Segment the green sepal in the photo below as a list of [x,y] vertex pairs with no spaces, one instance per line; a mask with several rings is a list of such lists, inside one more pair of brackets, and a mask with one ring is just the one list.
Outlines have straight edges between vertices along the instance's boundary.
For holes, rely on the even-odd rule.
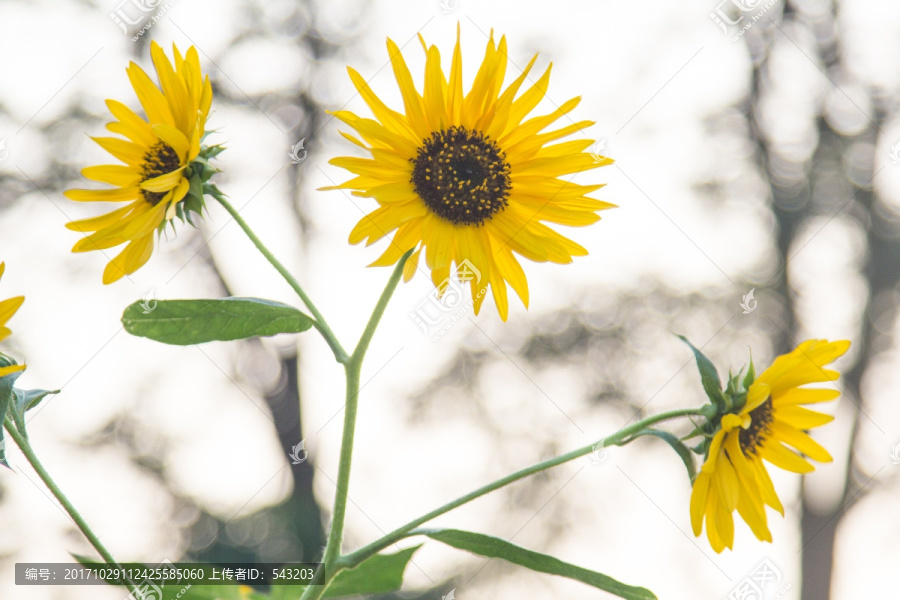
[[731,409],[729,403],[723,393],[720,379],[713,363],[683,335],[677,336],[688,345],[692,350],[701,376],[702,385],[707,396],[716,408],[719,414],[723,414]]
[[748,366],[748,370],[743,380],[743,386],[744,390],[748,390],[750,386],[756,379],[756,374],[755,369],[752,358],[752,354],[751,352],[750,361]]
[[[15,390],[14,386],[15,382],[22,373],[22,371],[11,373],[0,378],[0,464],[9,468],[5,452],[5,443],[3,423],[10,406],[14,405],[15,397]],[[0,354],[0,366],[10,366],[16,364],[14,360],[4,355]]]
[[38,405],[45,397],[60,393],[60,390],[45,390],[41,389],[23,390],[14,387],[15,399],[15,403],[13,407],[15,419],[23,421],[20,430],[24,430],[24,417],[25,413]]
[[688,474],[689,479],[692,483],[696,475],[696,467],[693,456],[690,449],[675,435],[666,431],[649,428],[641,431],[631,436],[632,440],[638,437],[647,435],[656,437],[666,442],[678,455],[684,464]]

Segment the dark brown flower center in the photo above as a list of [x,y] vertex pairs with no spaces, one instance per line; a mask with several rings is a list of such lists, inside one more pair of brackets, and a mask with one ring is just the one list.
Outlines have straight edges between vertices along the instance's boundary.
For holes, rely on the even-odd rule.
[[506,207],[511,186],[510,169],[505,154],[495,142],[480,132],[460,127],[453,127],[434,133],[424,141],[415,158],[410,159],[414,166],[411,180],[416,192],[433,212],[442,218],[455,224],[480,224]]
[[739,441],[741,449],[745,455],[755,455],[758,449],[765,440],[769,430],[769,426],[774,420],[772,397],[769,397],[761,404],[749,413],[751,421],[749,428],[740,430],[739,435]]
[[[156,144],[145,154],[143,162],[141,182],[169,173],[177,169],[181,166],[180,160],[175,150],[164,142],[161,141]],[[165,196],[168,192],[155,192],[142,189],[141,192],[145,200],[153,206],[157,205]]]

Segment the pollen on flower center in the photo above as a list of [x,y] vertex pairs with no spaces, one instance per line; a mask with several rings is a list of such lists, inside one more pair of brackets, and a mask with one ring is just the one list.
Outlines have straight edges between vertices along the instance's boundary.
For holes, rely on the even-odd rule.
[[[144,157],[141,174],[141,182],[143,182],[176,170],[181,166],[180,160],[175,150],[170,146],[164,142],[160,141],[149,149]],[[145,200],[153,206],[157,205],[165,196],[168,192],[155,192],[142,189],[141,192]]]
[[769,432],[769,426],[774,420],[772,397],[769,397],[761,404],[749,413],[751,420],[749,428],[741,430],[739,434],[739,441],[741,449],[745,455],[755,454]]
[[433,212],[442,218],[455,224],[479,225],[507,206],[511,184],[510,167],[505,154],[495,142],[480,132],[460,127],[453,127],[434,133],[424,141],[415,158],[410,159],[414,166],[411,180],[416,192]]

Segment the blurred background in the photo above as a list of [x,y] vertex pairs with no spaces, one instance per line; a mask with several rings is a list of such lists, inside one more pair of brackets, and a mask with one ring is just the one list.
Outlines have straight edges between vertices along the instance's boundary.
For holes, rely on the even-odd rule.
[[[746,364],[751,348],[758,370],[806,338],[852,339],[851,351],[839,361],[841,400],[825,407],[838,418],[814,434],[836,458],[804,479],[772,469],[787,516],[770,515],[774,544],[759,543],[740,522],[733,550],[717,555],[689,530],[689,482],[677,456],[657,440],[643,440],[548,471],[444,516],[434,524],[485,532],[651,589],[661,598],[726,598],[765,561],[779,572],[762,597],[811,600],[883,597],[900,586],[900,513],[896,510],[900,477],[900,356],[896,341],[900,272],[900,4],[862,0],[559,1],[388,1],[1,0],[0,10],[0,259],[7,263],[0,296],[27,295],[3,350],[29,363],[21,385],[63,390],[29,415],[30,438],[51,473],[119,560],[300,561],[318,558],[335,487],[343,401],[342,372],[315,334],[180,348],[131,337],[120,328],[121,311],[134,300],[252,295],[297,304],[289,289],[217,205],[198,230],[185,226],[162,240],[149,265],[113,286],[101,286],[102,254],[70,255],[78,236],[63,225],[101,210],[67,201],[60,192],[81,183],[79,168],[111,161],[87,136],[104,132],[106,97],[139,108],[124,71],[130,59],[149,69],[149,42],[196,46],[214,87],[211,141],[225,144],[218,181],[248,221],[305,285],[346,345],[357,337],[389,273],[366,267],[381,251],[348,246],[348,231],[375,203],[316,188],[348,178],[327,159],[355,152],[326,110],[346,109],[369,116],[344,71],[351,64],[391,106],[402,106],[387,60],[384,37],[397,40],[420,83],[424,60],[416,33],[442,48],[448,65],[457,23],[461,26],[466,82],[471,81],[491,29],[508,36],[511,79],[536,51],[538,70],[555,63],[543,110],[582,95],[572,119],[597,121],[588,132],[617,162],[578,180],[610,184],[594,195],[620,206],[591,228],[565,231],[591,252],[568,267],[525,264],[532,294],[529,312],[513,299],[508,323],[500,322],[489,299],[478,318],[464,305],[423,327],[416,318],[432,287],[421,275],[396,293],[365,365],[346,542],[353,549],[467,491],[521,467],[595,441],[641,416],[705,402],[691,353],[672,333],[685,334],[724,371]],[[13,599],[117,599],[123,591],[96,587],[15,587],[15,562],[64,562],[91,549],[14,447],[0,478],[0,596]],[[473,557],[430,542],[414,556],[401,597],[478,599],[533,597],[600,598],[604,594],[580,584]],[[308,455],[297,465],[288,455],[301,440]]]

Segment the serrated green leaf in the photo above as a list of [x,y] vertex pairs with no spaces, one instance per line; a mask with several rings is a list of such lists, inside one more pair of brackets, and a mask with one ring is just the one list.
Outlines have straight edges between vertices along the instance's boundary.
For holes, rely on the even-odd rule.
[[728,409],[718,374],[712,362],[684,336],[678,334],[678,337],[688,345],[692,349],[701,377],[702,385],[711,402],[719,408],[721,413]]
[[312,327],[313,319],[295,308],[281,303],[260,299],[235,297],[224,299],[185,300],[160,300],[154,309],[148,311],[145,303],[136,302],[125,309],[122,319],[125,330],[134,335],[173,345],[189,345],[213,341],[227,341],[259,336],[269,336],[285,333],[300,333]]
[[573,579],[628,600],[656,600],[656,595],[644,588],[631,586],[620,582],[606,575],[564,562],[556,558],[526,549],[496,537],[466,531],[446,529],[420,530],[421,534],[455,548],[490,558],[499,558],[534,571]]
[[692,483],[696,475],[696,468],[693,455],[688,447],[676,436],[670,432],[654,429],[645,429],[633,435],[632,439],[647,435],[656,437],[666,442],[679,456],[682,460],[688,473],[689,479]]

